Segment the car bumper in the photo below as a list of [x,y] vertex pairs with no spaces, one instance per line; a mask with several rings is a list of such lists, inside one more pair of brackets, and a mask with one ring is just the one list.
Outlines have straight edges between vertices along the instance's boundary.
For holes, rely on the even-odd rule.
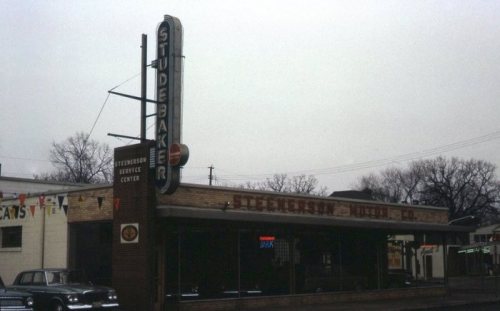
[[79,304],[67,305],[67,308],[70,310],[80,310],[101,309],[108,309],[120,307],[118,303],[99,303],[98,305],[94,304],[95,305],[89,304]]

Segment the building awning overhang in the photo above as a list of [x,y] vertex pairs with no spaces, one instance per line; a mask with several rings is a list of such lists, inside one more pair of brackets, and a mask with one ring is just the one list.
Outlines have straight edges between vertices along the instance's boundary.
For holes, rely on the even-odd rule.
[[478,252],[486,253],[490,253],[492,248],[497,248],[495,247],[500,246],[500,241],[488,241],[490,242],[472,244],[463,246],[459,249],[458,253],[480,253]]
[[470,232],[475,228],[435,223],[413,222],[407,221],[395,221],[375,219],[359,218],[354,219],[345,217],[304,215],[248,211],[244,210],[196,208],[192,207],[163,205],[157,206],[157,216],[168,218],[177,218],[200,219],[229,221],[271,223],[302,225],[311,225],[336,227],[366,229],[378,229],[405,232],[453,232],[457,233]]

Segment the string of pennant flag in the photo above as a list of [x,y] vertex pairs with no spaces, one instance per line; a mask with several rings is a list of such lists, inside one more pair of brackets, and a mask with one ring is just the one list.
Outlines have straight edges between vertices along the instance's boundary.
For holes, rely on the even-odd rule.
[[[46,207],[53,207],[56,205],[56,200],[60,210],[64,210],[65,215],[67,215],[68,209],[68,204],[63,204],[65,197],[72,197],[70,196],[55,195],[53,196],[45,196],[45,193],[38,196],[37,204],[30,204],[29,206],[29,210],[32,216],[34,217],[37,205],[39,206],[40,210]],[[96,198],[99,209],[102,209],[103,202],[105,201],[105,196],[88,196],[78,195],[78,202],[83,202],[89,198]],[[19,207],[13,206],[9,207],[4,205],[1,205],[3,211],[4,207],[6,210],[7,217],[12,218],[11,215],[15,215],[19,214]],[[20,193],[15,199],[19,200],[20,207],[26,207],[25,203],[28,195],[24,193]],[[120,206],[120,199],[116,197],[113,200],[113,206],[115,210],[119,210]],[[4,197],[2,192],[0,190],[0,204],[2,203]],[[47,208],[47,214],[50,215],[51,213],[51,209]],[[50,202],[52,206],[47,206]],[[8,198],[9,201],[13,199]]]

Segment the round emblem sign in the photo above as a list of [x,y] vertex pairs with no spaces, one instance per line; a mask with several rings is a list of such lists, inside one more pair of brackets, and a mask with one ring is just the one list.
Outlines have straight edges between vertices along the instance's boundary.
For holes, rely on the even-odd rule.
[[136,226],[132,225],[128,225],[123,227],[121,233],[122,239],[128,242],[132,242],[133,241],[137,238],[138,234],[138,230]]

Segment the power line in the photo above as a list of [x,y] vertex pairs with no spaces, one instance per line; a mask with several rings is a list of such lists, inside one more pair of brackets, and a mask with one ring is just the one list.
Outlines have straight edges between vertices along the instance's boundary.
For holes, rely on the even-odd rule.
[[[102,105],[100,110],[95,120],[87,137],[87,141],[89,139],[98,121],[107,102],[110,96],[109,90],[107,96],[106,98]],[[140,75],[142,73],[138,73],[115,86],[116,87],[111,88],[110,91],[111,91],[119,87],[133,79]]]
[[46,159],[38,159],[30,158],[20,157],[16,157],[6,156],[0,155],[0,158],[2,158],[16,160],[34,161],[47,162],[51,162],[50,160]]
[[[386,158],[357,163],[326,168],[285,172],[288,174],[301,174],[324,175],[331,175],[366,169],[371,168],[385,166],[395,162],[404,162],[424,158],[429,156],[452,151],[486,142],[500,138],[500,130],[497,130],[488,134],[432,148],[416,152],[409,153]],[[259,179],[265,178],[274,175],[274,173],[267,173],[265,174],[256,174],[247,175],[243,174],[221,175],[218,177],[225,180],[236,180]]]
[[89,139],[98,121],[105,106],[110,96],[110,93],[108,93],[106,98],[102,105],[100,110],[96,118],[88,135],[87,140]]
[[109,90],[110,91],[112,91],[126,83],[135,78],[139,76],[140,75],[142,74],[140,72],[138,73],[124,81],[114,87]]

